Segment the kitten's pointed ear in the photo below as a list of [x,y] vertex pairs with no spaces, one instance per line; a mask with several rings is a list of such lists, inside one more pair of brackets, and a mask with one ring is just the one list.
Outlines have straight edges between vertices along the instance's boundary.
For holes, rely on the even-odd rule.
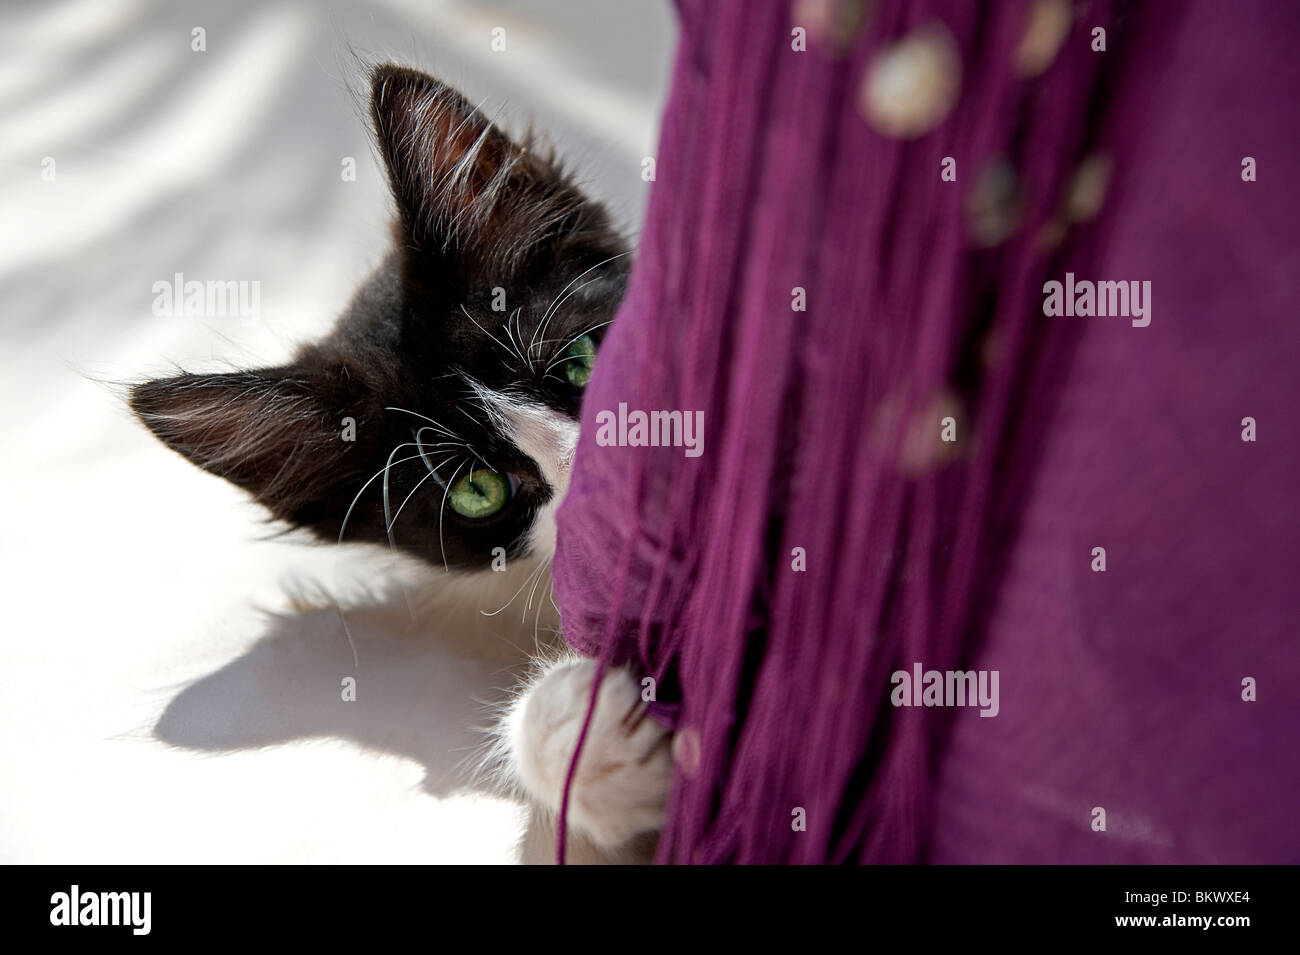
[[425,73],[385,64],[372,71],[372,117],[409,249],[453,256],[462,271],[485,273],[517,266],[532,253],[576,232],[608,228],[604,210],[585,199],[553,164],[524,145],[515,143],[457,91]]
[[131,389],[130,408],[162,442],[200,467],[226,479],[249,492],[277,516],[300,526],[338,527],[337,500],[362,464],[365,430],[355,426],[349,436],[343,417],[362,422],[367,405],[344,371],[336,376],[301,367],[288,367],[222,374],[189,374],[142,383]]

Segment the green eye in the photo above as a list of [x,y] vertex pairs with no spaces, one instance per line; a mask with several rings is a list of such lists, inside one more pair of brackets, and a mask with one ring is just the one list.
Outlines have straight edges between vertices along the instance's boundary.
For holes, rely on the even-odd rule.
[[571,343],[566,350],[565,373],[570,383],[579,388],[585,387],[589,380],[596,351],[596,345],[589,335],[584,334],[580,336]]
[[449,489],[447,496],[448,501],[455,512],[467,518],[478,519],[489,517],[501,510],[511,497],[511,485],[505,474],[487,469],[476,469],[456,480]]

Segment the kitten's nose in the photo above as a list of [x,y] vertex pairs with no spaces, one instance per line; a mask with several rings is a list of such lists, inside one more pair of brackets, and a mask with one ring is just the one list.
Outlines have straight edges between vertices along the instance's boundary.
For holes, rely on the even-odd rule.
[[579,434],[579,429],[577,425],[566,421],[556,430],[556,476],[560,486],[556,489],[562,494],[567,488],[575,457]]
[[561,455],[558,462],[558,469],[566,483],[570,472],[571,472],[573,463],[576,453],[576,447]]

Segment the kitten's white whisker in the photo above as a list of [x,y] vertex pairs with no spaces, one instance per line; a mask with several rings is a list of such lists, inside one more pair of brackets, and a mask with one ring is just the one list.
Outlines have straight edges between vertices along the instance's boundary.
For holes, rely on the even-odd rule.
[[532,579],[537,570],[537,568],[526,576],[523,582],[513,595],[500,607],[494,611],[479,611],[484,616],[494,616],[501,613],[510,606]]
[[538,583],[541,579],[543,570],[545,566],[545,562],[539,562],[538,568],[528,577],[532,580],[532,586],[530,590],[523,609],[521,613],[521,623],[525,622],[528,609],[532,607],[532,599]]
[[[631,254],[631,248],[597,263],[576,276],[564,287],[556,297],[556,302],[577,282],[592,271],[621,257]],[[556,307],[554,301],[543,314],[535,334],[542,334]]]
[[[525,353],[520,354],[524,358],[529,374],[534,372],[531,341]],[[515,320],[516,324],[517,338],[521,344],[523,339],[521,321],[522,323],[522,306],[516,310],[516,316]],[[537,333],[535,329],[534,335]]]
[[563,354],[565,348],[582,336],[611,324],[613,320],[611,320],[593,325],[575,335],[564,343],[555,353],[559,356],[544,368],[544,373],[549,371],[558,364],[568,359],[568,356]]
[[428,422],[448,436],[454,438],[458,438],[458,436],[433,419],[410,410],[394,406],[386,406],[385,410],[405,413],[421,419]]
[[512,350],[485,328],[476,321],[468,312],[463,304],[459,307],[468,319],[486,335],[509,355],[513,354]]
[[444,430],[428,426],[423,426],[415,431],[415,439],[418,443],[425,444],[425,439],[422,437],[425,431],[431,431],[433,437],[451,437],[455,441],[446,443],[459,443],[461,439],[444,431]]
[[355,642],[354,641],[346,617],[340,604],[334,600],[334,605],[337,612],[353,655],[354,661],[354,668],[359,666],[359,658]]
[[[533,639],[535,647],[540,647],[540,636],[539,632],[540,622],[540,614],[544,603],[540,599],[535,614]],[[553,594],[553,582],[547,586],[548,595]],[[552,636],[557,632],[551,627],[551,634]],[[548,559],[548,568],[551,563]],[[552,596],[552,603],[554,606],[554,601]]]
[[560,609],[555,601],[554,594],[554,587],[552,587],[550,592],[548,596],[557,615],[561,614],[560,613]]
[[[386,531],[391,549],[395,549],[395,541],[393,533],[393,528],[396,522],[396,515],[390,518],[389,479],[393,456],[403,447],[408,445],[397,445],[390,454],[388,462],[384,468],[383,499]],[[429,471],[417,484],[412,493],[426,480],[430,477],[436,477],[436,468],[430,467],[429,462],[422,451],[418,456],[423,460]],[[416,448],[420,447],[417,434]],[[401,506],[397,512],[400,514]],[[442,479],[438,478],[440,484]],[[406,500],[410,499],[409,494]]]
[[[525,622],[527,610],[531,608],[533,599],[536,589],[542,578],[542,574],[538,573],[530,590],[521,619],[521,623]],[[539,564],[539,570],[545,568],[546,564],[543,562]]]
[[[445,487],[445,483],[442,478],[437,472],[441,468],[447,463],[456,458],[456,452],[451,451],[442,452],[435,462],[426,456],[424,460],[426,467],[434,478],[435,482],[440,486]],[[396,515],[393,520],[396,521]]]
[[523,364],[531,371],[531,365],[528,359],[524,356],[521,345],[522,335],[521,332],[517,341],[515,334],[510,325],[511,319],[515,320],[516,329],[518,326],[518,318],[522,310],[522,306],[516,308],[507,319],[504,325],[511,343],[514,348],[514,354],[518,356]]
[[[455,451],[443,451],[426,453],[426,448],[450,447],[455,448],[469,447],[463,441],[452,441],[436,442],[426,445],[421,436],[425,430],[433,431],[434,429],[425,427],[418,430],[415,436],[420,453],[426,466],[431,472],[435,472],[440,465],[433,462],[435,458],[440,459],[455,455]],[[442,480],[438,478],[439,484]]]
[[[363,484],[346,511],[340,530],[338,542],[341,545],[349,518],[364,491],[381,475],[385,473],[390,465],[388,463]],[[421,454],[417,454],[392,463],[395,465],[423,458]],[[398,446],[397,450],[403,447],[417,446],[414,442]]]
[[453,473],[446,486],[439,512],[439,538],[440,548],[444,563],[444,570],[448,572],[449,568],[446,557],[443,530],[446,501],[451,487],[455,482],[456,477],[464,466],[465,462],[462,462]]
[[383,506],[387,536],[391,550],[395,550],[395,544],[392,532],[392,522],[390,516],[390,498],[389,494],[390,474],[393,458],[402,445],[394,447],[389,456],[384,469],[384,478],[382,487],[383,495]]
[[[427,474],[418,481],[415,486],[399,506],[393,517],[392,525],[395,526],[403,509],[425,482],[431,478],[437,478],[436,471],[430,470]],[[391,538],[392,527],[389,528]]]
[[[588,281],[564,294],[562,298],[552,304],[556,313],[560,306],[571,297],[590,285],[599,280],[599,277]],[[530,343],[529,350],[530,356],[535,346]],[[545,340],[539,344],[543,344],[550,340]],[[549,317],[545,320],[549,323]]]

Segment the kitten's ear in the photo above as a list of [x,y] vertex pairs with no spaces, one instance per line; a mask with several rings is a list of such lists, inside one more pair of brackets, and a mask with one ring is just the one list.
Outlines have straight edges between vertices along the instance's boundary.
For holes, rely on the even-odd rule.
[[609,229],[604,210],[584,197],[550,161],[510,139],[458,92],[425,73],[386,64],[373,70],[371,108],[375,129],[401,219],[405,243],[411,251],[452,256],[464,277],[474,279],[520,266],[529,256],[569,236]]
[[[336,373],[296,365],[247,372],[216,374],[189,374],[146,382],[132,387],[130,408],[159,439],[193,463],[244,488],[280,518],[301,526],[338,527],[338,499],[362,468],[369,437],[362,425],[368,403],[341,366]],[[343,419],[349,417],[357,423],[350,433]]]

